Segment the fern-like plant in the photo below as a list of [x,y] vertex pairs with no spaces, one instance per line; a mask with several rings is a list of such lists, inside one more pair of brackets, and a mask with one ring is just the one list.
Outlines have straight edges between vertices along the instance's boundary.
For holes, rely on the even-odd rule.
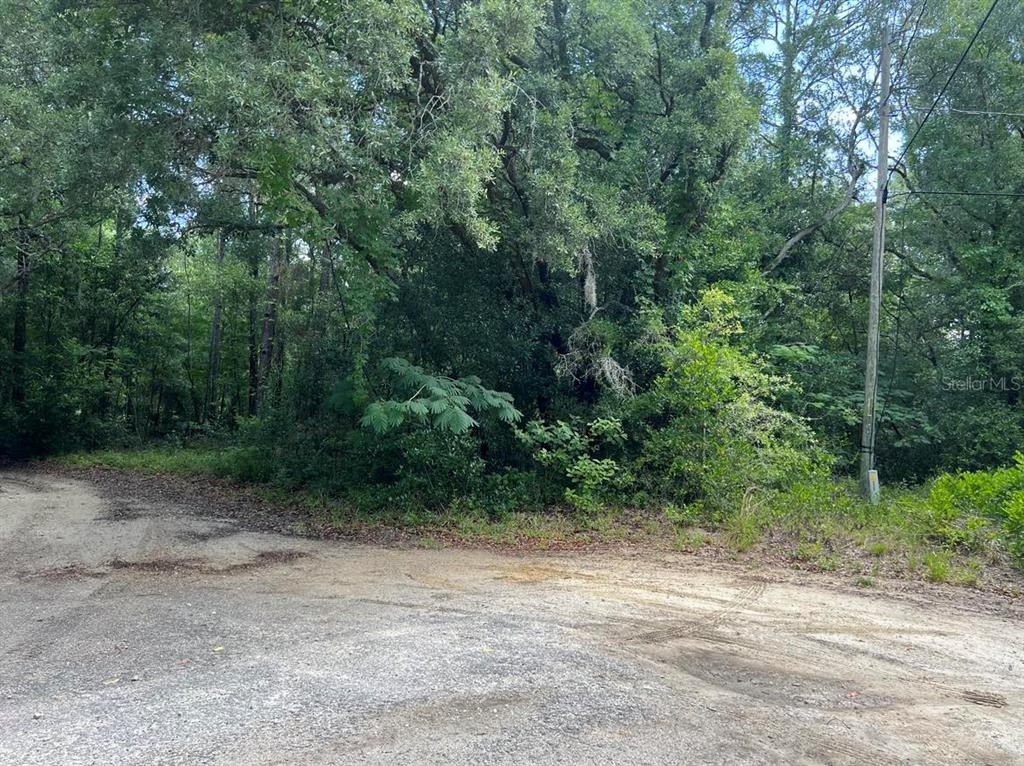
[[511,423],[519,421],[522,415],[514,406],[511,394],[485,388],[476,376],[454,378],[431,374],[401,358],[387,358],[381,364],[390,378],[392,397],[376,401],[367,406],[360,424],[381,435],[408,423],[412,423],[455,434],[464,433],[478,424],[470,413],[492,413],[505,422]]

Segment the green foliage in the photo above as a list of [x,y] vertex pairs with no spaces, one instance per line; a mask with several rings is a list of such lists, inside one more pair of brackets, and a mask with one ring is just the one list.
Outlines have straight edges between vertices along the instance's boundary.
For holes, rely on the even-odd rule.
[[927,578],[933,582],[942,583],[948,581],[950,577],[951,564],[949,554],[943,551],[928,551],[924,556],[923,561]]
[[739,510],[727,516],[724,523],[726,538],[731,545],[738,551],[744,551],[752,547],[760,538],[766,526],[767,519],[756,510],[741,506]]
[[408,423],[423,425],[453,434],[462,434],[478,424],[468,413],[468,409],[481,414],[493,413],[502,422],[513,423],[521,419],[521,413],[514,408],[511,394],[491,390],[483,387],[479,378],[473,376],[456,379],[425,373],[423,369],[399,358],[388,358],[381,365],[388,375],[393,398],[374,402],[367,407],[360,423],[379,434],[384,434]]
[[1024,565],[1024,491],[1016,490],[1010,494],[1004,503],[1002,509],[1005,516],[1003,524],[1004,525],[1006,544],[1011,554]]
[[965,472],[941,475],[932,483],[928,498],[929,521],[932,534],[946,546],[965,550],[980,550],[993,536],[1002,539],[1010,553],[1024,565],[1024,512],[1024,454],[1017,453],[1012,466],[987,471]]
[[614,503],[617,495],[629,487],[633,480],[631,474],[622,468],[617,460],[609,455],[620,453],[625,443],[625,435],[619,420],[612,418],[598,418],[581,427],[574,427],[562,421],[553,424],[531,421],[521,430],[517,429],[516,436],[527,451],[539,464],[547,469],[552,480],[565,486],[563,498],[572,506],[580,510],[593,513],[609,502]]
[[827,470],[828,460],[805,421],[774,406],[776,396],[790,385],[786,379],[770,374],[760,360],[742,349],[735,340],[743,331],[735,301],[720,289],[706,290],[700,301],[686,308],[677,325],[665,328],[656,317],[651,323],[652,342],[660,357],[661,370],[648,391],[636,397],[629,414],[643,441],[637,460],[637,473],[658,482],[650,489],[675,502],[700,502],[712,515],[736,507],[747,491],[776,489]]
[[[619,509],[638,506],[682,536],[699,524],[741,549],[769,543],[776,532],[821,566],[841,566],[834,538],[883,560],[941,547],[960,577],[962,557],[1006,548],[1024,557],[1021,468],[1000,468],[1024,443],[1024,207],[1004,198],[893,196],[883,311],[878,456],[886,491],[880,507],[863,505],[841,479],[855,469],[862,402],[866,274],[857,266],[871,237],[871,205],[848,193],[862,187],[876,85],[871,57],[883,21],[915,29],[913,56],[897,49],[908,98],[927,104],[974,28],[976,13],[963,2],[824,4],[818,13],[781,13],[777,5],[636,1],[427,3],[373,0],[263,4],[95,2],[0,1],[0,453],[21,455],[153,444],[222,446],[107,455],[121,464],[264,481],[277,489],[327,494],[373,515],[397,508],[409,523],[450,514],[513,538],[554,536],[577,523],[523,512],[568,505],[595,534],[625,535]],[[930,116],[903,165],[913,188],[1007,190],[1024,185],[1024,157],[1017,122],[943,109]],[[1021,112],[1019,38],[1024,8],[1004,3],[946,93],[951,105],[981,94],[1007,112]],[[942,472],[924,500],[892,482],[925,480]]]
[[566,475],[573,485],[565,491],[565,498],[572,506],[581,510],[592,512],[599,510],[603,503],[611,499],[611,492],[628,484],[628,477],[623,476],[617,462],[612,459],[595,459],[585,456],[580,458],[566,469]]
[[396,507],[411,515],[421,511],[436,513],[461,498],[477,496],[483,489],[484,462],[479,456],[478,443],[467,435],[453,435],[445,432],[420,429],[388,435],[385,439],[373,439],[362,458],[371,472],[369,480],[353,481],[348,493],[359,508],[373,511]]

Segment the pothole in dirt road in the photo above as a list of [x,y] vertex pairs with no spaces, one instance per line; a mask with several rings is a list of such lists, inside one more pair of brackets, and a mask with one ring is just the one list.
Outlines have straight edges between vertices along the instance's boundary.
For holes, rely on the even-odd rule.
[[198,557],[161,557],[134,561],[115,558],[100,567],[91,567],[79,564],[74,564],[29,572],[22,572],[17,575],[21,580],[58,580],[102,578],[121,572],[130,572],[146,574],[204,574],[229,575],[247,572],[274,565],[290,563],[309,555],[302,551],[290,550],[262,551],[249,560],[220,565]]
[[243,531],[232,523],[224,523],[204,529],[185,530],[177,534],[177,539],[187,542],[194,542],[203,543],[222,539],[233,536]]
[[118,502],[109,505],[103,514],[95,517],[95,521],[119,522],[136,520],[145,516],[145,512],[137,506],[122,502]]

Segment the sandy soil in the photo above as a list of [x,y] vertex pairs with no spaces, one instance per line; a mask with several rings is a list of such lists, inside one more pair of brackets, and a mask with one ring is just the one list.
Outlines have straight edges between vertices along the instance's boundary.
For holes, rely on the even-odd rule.
[[581,763],[1024,763],[1024,613],[1019,602],[957,589],[881,587],[862,591],[827,578],[650,553],[513,555],[464,550],[407,550],[311,540],[253,528],[238,519],[203,515],[192,506],[123,494],[82,481],[10,468],[0,472],[0,764],[116,764]]

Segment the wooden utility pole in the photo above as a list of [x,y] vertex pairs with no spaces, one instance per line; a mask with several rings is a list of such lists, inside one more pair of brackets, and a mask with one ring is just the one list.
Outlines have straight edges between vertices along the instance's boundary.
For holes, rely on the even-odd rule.
[[877,473],[874,469],[874,461],[879,340],[880,305],[882,288],[888,172],[889,105],[890,87],[890,61],[889,32],[887,24],[883,31],[881,58],[881,90],[879,108],[879,138],[878,143],[875,214],[872,248],[867,349],[865,372],[864,403],[860,456],[860,486],[862,495],[874,505],[879,500],[879,485]]

